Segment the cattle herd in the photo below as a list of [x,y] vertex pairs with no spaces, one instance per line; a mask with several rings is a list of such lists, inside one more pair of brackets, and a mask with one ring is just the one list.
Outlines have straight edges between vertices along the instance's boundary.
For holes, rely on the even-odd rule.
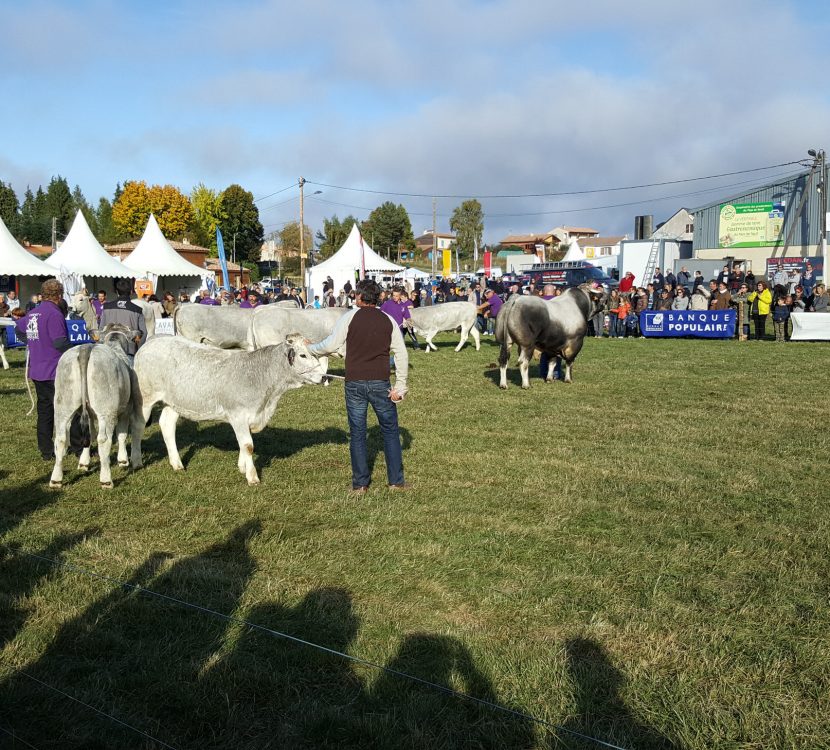
[[[346,309],[330,308],[319,310],[270,305],[255,309],[190,304],[179,307],[174,316],[175,336],[153,336],[154,325],[148,325],[149,337],[130,363],[126,343],[138,333],[121,326],[108,326],[97,334],[100,343],[77,346],[64,353],[59,363],[55,384],[55,463],[49,486],[60,487],[71,419],[80,411],[82,422],[88,423],[90,412],[96,417],[101,486],[112,487],[109,455],[114,433],[117,440],[119,466],[141,467],[141,440],[154,405],[162,404],[159,425],[173,470],[184,469],[176,444],[176,425],[179,417],[195,421],[219,421],[229,423],[239,444],[238,468],[250,484],[260,483],[254,464],[252,434],[261,431],[268,423],[285,391],[305,385],[327,382],[328,359],[313,357],[304,342],[319,341],[329,335]],[[506,369],[513,343],[518,346],[522,388],[529,388],[528,366],[536,349],[563,360],[566,383],[571,381],[571,366],[581,348],[589,319],[604,304],[604,292],[582,285],[550,300],[517,295],[508,298],[496,320],[495,336],[499,346],[500,388],[507,388]],[[438,332],[460,330],[461,338],[454,351],[460,351],[471,333],[478,351],[480,344],[476,306],[466,301],[412,309],[412,326],[425,337],[426,351],[437,349],[431,340]],[[88,319],[92,306],[83,294],[73,297],[71,308]],[[81,454],[78,469],[89,470],[89,447]],[[218,387],[218,373],[234,387]],[[128,462],[126,443],[131,436],[131,454]],[[152,314],[148,309],[147,322],[152,324]],[[553,358],[548,378],[552,378]]]

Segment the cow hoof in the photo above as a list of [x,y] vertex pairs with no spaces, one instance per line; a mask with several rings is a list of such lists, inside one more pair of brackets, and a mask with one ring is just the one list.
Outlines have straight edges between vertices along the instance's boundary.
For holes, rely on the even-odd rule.
[[500,389],[505,390],[507,390],[507,385],[499,385]]
[[89,464],[79,464],[78,467],[78,471],[80,471],[86,474],[89,470]]
[[105,489],[112,489],[113,487],[113,483],[111,482],[101,482],[101,487]]
[[254,479],[248,479],[248,485],[250,486],[259,485],[260,483],[259,477]]
[[530,385],[526,385],[524,384],[520,387],[524,390],[528,390],[530,389]]
[[129,465],[129,461],[124,460],[126,461],[120,461],[118,462],[118,466],[122,468],[128,468],[130,464]]
[[49,486],[50,488],[54,489],[58,489],[62,488],[62,482],[60,481],[50,481]]

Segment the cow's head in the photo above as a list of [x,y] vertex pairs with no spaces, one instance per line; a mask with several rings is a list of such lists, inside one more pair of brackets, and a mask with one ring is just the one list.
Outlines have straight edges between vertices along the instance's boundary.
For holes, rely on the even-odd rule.
[[84,292],[78,292],[73,294],[70,301],[69,307],[71,311],[81,315],[91,309],[90,296]]
[[130,353],[130,344],[135,341],[141,338],[141,331],[130,329],[128,326],[117,323],[110,323],[101,330],[97,332],[97,340],[104,344],[116,349],[120,349],[126,354]]
[[590,284],[583,284],[579,286],[587,295],[591,303],[591,310],[588,317],[591,317],[603,310],[608,297],[608,292],[601,286],[595,287]]
[[322,382],[326,372],[326,368],[321,361],[310,352],[301,333],[288,334],[285,339],[285,344],[287,363],[294,371],[298,378],[304,382],[318,384]]

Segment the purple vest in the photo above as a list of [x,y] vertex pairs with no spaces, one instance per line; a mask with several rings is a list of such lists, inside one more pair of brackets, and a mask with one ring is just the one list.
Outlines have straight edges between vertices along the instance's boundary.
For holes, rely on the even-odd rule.
[[30,358],[29,365],[29,377],[36,381],[50,381],[55,379],[57,365],[62,353],[54,348],[53,342],[58,339],[67,337],[66,321],[60,309],[51,301],[45,300],[16,322],[16,330],[22,334],[26,334]]

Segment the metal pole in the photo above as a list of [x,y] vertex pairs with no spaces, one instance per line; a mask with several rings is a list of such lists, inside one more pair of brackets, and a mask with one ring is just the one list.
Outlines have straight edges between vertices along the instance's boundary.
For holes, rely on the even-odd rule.
[[308,299],[308,294],[306,289],[305,274],[304,224],[304,185],[305,181],[302,175],[299,179],[299,205],[300,239],[299,243],[300,261],[300,273],[301,287],[303,291],[304,305]]
[[433,215],[432,238],[432,275],[434,276],[436,272],[436,258],[437,248],[436,225],[436,198],[433,197]]
[[827,235],[827,213],[828,209],[827,190],[827,175],[826,152],[822,149],[819,153],[821,160],[820,187],[820,211],[821,241],[820,245],[823,262],[822,276],[822,280],[827,286],[828,276],[828,258]]

